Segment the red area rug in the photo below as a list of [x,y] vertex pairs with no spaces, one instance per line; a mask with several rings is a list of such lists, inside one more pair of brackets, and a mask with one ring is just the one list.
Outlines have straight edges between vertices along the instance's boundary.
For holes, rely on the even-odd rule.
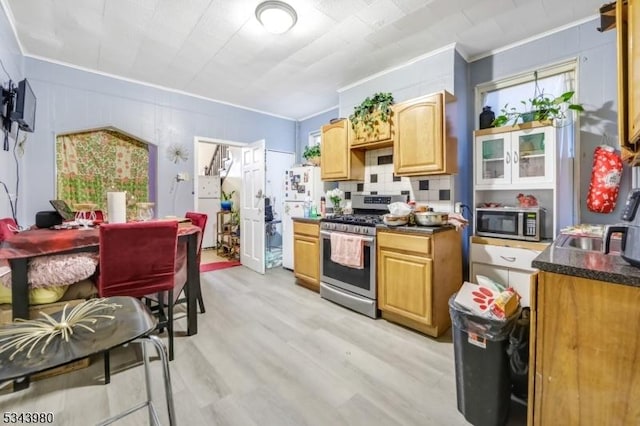
[[200,265],[200,272],[206,272],[229,268],[241,265],[240,261],[222,261],[220,262],[215,262],[203,264]]

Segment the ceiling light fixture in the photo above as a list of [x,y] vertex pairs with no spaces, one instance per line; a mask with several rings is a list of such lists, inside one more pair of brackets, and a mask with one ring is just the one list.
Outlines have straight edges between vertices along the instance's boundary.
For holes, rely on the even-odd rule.
[[264,26],[267,31],[274,34],[281,34],[286,32],[294,26],[297,21],[297,15],[293,7],[281,1],[264,1],[257,6],[255,12],[256,17],[260,23]]

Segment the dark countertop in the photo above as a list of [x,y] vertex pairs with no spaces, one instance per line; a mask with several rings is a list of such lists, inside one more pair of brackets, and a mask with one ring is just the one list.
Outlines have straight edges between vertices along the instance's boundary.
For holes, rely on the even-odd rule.
[[[402,226],[390,226],[383,224],[376,225],[377,230],[386,230],[400,232],[404,233],[425,234],[430,234],[447,231],[456,228],[452,225],[448,225],[431,227],[421,226],[410,226],[406,225]],[[293,220],[298,222],[313,223],[318,223],[324,218],[320,217],[306,218],[304,217],[294,217]]]
[[384,224],[376,225],[377,230],[384,230],[393,231],[401,233],[426,234],[432,234],[446,231],[451,230],[455,230],[455,226],[451,225],[435,226],[431,227],[423,226],[410,226],[406,225],[402,226],[389,226]]
[[604,254],[600,252],[558,247],[555,242],[533,260],[532,266],[543,271],[620,284],[632,286],[640,286],[640,269],[630,265],[618,254]]
[[292,217],[293,221],[309,223],[320,223],[322,217],[318,216],[318,217],[309,218],[303,217]]

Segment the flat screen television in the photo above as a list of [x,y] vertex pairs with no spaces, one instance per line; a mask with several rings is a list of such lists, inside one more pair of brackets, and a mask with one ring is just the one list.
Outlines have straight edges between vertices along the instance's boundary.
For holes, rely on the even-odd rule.
[[19,82],[16,92],[16,97],[14,110],[11,112],[10,117],[12,121],[16,121],[18,124],[20,129],[27,132],[33,132],[35,128],[36,98],[27,80],[25,79]]

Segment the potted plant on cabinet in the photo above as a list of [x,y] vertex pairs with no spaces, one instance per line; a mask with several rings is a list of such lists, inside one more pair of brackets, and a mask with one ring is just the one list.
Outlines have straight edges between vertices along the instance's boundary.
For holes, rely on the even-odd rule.
[[354,107],[354,111],[349,117],[356,139],[363,138],[369,140],[374,140],[380,135],[380,128],[383,123],[388,123],[392,113],[391,106],[394,102],[393,95],[389,92],[378,92],[371,97],[367,97],[361,104]]
[[572,102],[571,100],[576,92],[568,91],[558,96],[548,95],[543,92],[538,94],[534,94],[534,97],[520,103],[524,106],[523,112],[514,107],[510,107],[507,103],[501,110],[501,114],[497,116],[492,123],[495,127],[499,127],[510,124],[513,125],[534,121],[551,121],[555,126],[559,122],[567,117],[567,112],[572,111],[579,113],[584,111],[582,104]]
[[321,152],[320,145],[319,143],[311,146],[306,146],[302,155],[308,162],[316,166],[320,165]]
[[235,190],[231,190],[233,191],[227,193],[223,189],[221,192],[222,196],[221,201],[221,210],[226,211],[231,211],[232,209],[233,203],[233,199],[232,198],[235,192]]

